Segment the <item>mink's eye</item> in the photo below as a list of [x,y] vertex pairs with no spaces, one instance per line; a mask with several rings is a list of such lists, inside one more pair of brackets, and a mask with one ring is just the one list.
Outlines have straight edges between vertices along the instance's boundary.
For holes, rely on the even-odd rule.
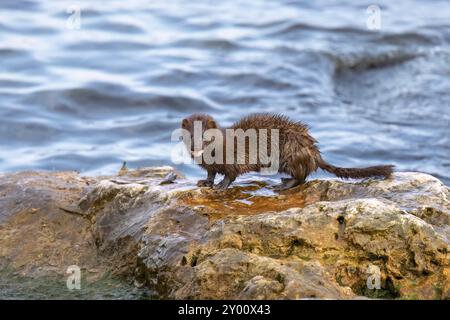
[[217,128],[217,125],[215,121],[211,119],[209,120],[208,121],[206,127],[210,129],[214,129]]

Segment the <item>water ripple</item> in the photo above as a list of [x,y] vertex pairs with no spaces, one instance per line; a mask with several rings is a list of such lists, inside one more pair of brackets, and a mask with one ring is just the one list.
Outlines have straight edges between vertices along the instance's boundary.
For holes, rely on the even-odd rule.
[[[332,0],[318,2],[284,0],[215,2],[210,0],[174,1],[95,1],[17,1],[3,0],[0,6],[0,171],[31,169],[58,170],[79,170],[86,174],[109,173],[118,169],[124,159],[132,166],[170,164],[171,134],[185,115],[196,112],[210,113],[226,126],[249,112],[280,112],[310,124],[313,135],[318,138],[325,157],[337,165],[361,165],[393,163],[401,170],[417,170],[432,173],[450,185],[449,161],[450,147],[450,30],[448,26],[449,3],[444,1],[379,1],[383,18],[380,32],[366,29],[366,3]],[[69,28],[68,20],[78,5],[81,11],[80,29]],[[180,165],[180,169],[189,175],[198,176],[202,173],[194,166]]]

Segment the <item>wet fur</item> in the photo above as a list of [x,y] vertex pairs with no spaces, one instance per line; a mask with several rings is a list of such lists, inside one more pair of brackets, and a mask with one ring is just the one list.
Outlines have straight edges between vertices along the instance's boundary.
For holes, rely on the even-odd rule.
[[[270,155],[270,129],[279,129],[279,172],[289,175],[293,179],[284,179],[280,189],[287,189],[305,182],[307,176],[319,168],[329,172],[341,178],[364,178],[378,176],[387,178],[392,174],[394,166],[390,165],[375,166],[363,168],[345,168],[333,166],[322,159],[321,154],[316,144],[317,142],[308,132],[308,127],[304,123],[293,121],[284,115],[264,114],[254,114],[243,118],[229,128],[234,129],[241,129],[245,131],[249,129],[267,129],[267,145]],[[258,172],[264,166],[260,163],[249,164],[248,146],[246,142],[246,151],[244,164],[211,164],[201,163],[200,166],[208,172],[208,179],[198,181],[198,186],[212,186],[217,173],[226,176],[216,187],[225,190],[239,175],[251,172]],[[194,114],[182,121],[182,128],[188,130],[193,136],[193,121],[202,121],[203,132],[209,129],[221,129],[225,141],[225,128],[220,128],[216,122],[211,116],[204,114]],[[223,147],[224,160],[226,156],[225,149],[226,141]],[[188,150],[194,150],[192,146],[187,146]],[[235,142],[235,161],[237,150]]]

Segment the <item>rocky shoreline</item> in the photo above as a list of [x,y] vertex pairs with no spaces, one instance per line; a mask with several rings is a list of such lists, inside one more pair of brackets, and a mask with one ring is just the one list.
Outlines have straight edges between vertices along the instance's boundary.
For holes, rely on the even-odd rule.
[[[59,277],[55,284],[66,290],[64,277],[68,266],[77,265],[81,268],[83,285],[91,284],[107,276],[118,280],[107,291],[121,286],[145,292],[144,298],[176,299],[300,299],[304,298],[351,299],[359,298],[450,299],[450,217],[449,188],[430,175],[410,172],[396,173],[391,179],[350,182],[335,180],[313,180],[286,193],[275,193],[271,186],[259,181],[245,181],[224,192],[195,187],[194,182],[186,179],[169,167],[122,170],[118,176],[84,177],[75,172],[24,172],[13,174],[0,174],[0,269],[0,289],[9,286],[9,292],[17,291],[11,277],[26,277],[31,283],[50,277]],[[98,298],[142,298],[141,294],[123,295],[104,295]],[[368,282],[376,284],[379,279],[379,289],[368,286]],[[58,298],[57,294],[49,294],[49,298]]]

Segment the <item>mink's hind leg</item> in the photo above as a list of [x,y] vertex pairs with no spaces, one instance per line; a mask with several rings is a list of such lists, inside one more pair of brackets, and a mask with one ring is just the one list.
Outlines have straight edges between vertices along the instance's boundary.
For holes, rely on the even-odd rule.
[[282,182],[281,184],[274,187],[275,190],[280,191],[287,190],[295,187],[299,185],[304,183],[305,181],[304,179],[288,178],[281,178]]
[[223,190],[227,189],[235,179],[234,177],[225,176],[223,180],[216,185],[215,184],[214,189]]

